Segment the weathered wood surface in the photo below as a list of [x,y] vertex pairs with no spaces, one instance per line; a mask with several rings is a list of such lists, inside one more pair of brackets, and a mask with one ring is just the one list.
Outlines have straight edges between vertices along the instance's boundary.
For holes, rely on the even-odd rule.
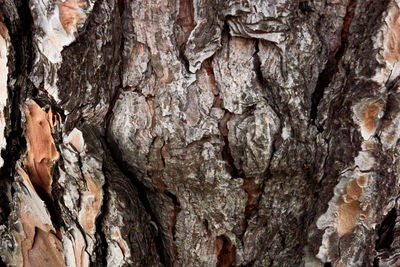
[[13,266],[400,266],[400,202],[398,198],[400,186],[400,86],[400,1],[396,0],[240,0],[145,0],[141,1],[109,0],[2,0],[0,20],[0,263]]

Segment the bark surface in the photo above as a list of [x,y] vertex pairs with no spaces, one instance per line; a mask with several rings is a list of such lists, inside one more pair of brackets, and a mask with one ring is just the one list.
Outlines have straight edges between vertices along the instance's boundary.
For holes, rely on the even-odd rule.
[[305,266],[400,266],[400,160],[400,0],[195,0],[0,0],[0,265],[15,266]]

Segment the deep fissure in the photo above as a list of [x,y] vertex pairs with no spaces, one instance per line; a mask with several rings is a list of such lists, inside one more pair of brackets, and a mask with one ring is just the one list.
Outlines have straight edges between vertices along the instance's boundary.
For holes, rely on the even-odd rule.
[[346,10],[346,14],[344,18],[341,32],[340,36],[341,40],[341,44],[336,51],[330,55],[324,69],[320,73],[313,93],[311,97],[311,108],[310,115],[311,123],[317,126],[318,130],[322,131],[319,125],[316,124],[318,113],[318,107],[323,97],[325,90],[331,82],[334,76],[339,70],[339,64],[342,58],[347,47],[350,26],[355,14],[355,9],[357,5],[357,0],[350,0]]

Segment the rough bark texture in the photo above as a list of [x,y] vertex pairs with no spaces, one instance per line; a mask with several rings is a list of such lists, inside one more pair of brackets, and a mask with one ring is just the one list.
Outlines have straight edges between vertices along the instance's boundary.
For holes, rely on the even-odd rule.
[[400,0],[141,0],[0,0],[0,264],[10,266],[365,266],[400,266],[400,160],[400,84]]

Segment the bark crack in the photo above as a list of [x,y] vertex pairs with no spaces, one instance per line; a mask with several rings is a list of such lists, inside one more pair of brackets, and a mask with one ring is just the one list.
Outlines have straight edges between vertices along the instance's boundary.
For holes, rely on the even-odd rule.
[[230,119],[233,115],[234,114],[225,109],[225,113],[219,124],[219,128],[224,142],[221,153],[222,155],[223,160],[227,163],[227,169],[231,176],[234,178],[244,177],[244,175],[243,171],[237,168],[234,161],[229,144],[229,140],[228,135],[229,131],[227,127],[227,124]]
[[[278,93],[278,95],[274,95],[274,91],[267,87],[269,85],[268,81],[264,78],[261,67],[261,60],[258,54],[260,50],[259,49],[259,45],[260,41],[263,42],[262,40],[256,39],[255,40],[255,51],[253,56],[254,60],[254,69],[258,82],[262,89],[262,96],[264,99],[277,115],[280,121],[282,121],[282,116],[279,108],[278,107],[279,102],[276,101],[280,101],[280,97]],[[287,112],[288,116],[290,116],[290,112]]]
[[[97,261],[102,262],[103,266],[107,266],[107,255],[108,245],[106,237],[103,228],[104,216],[105,218],[107,208],[109,201],[108,187],[109,188],[108,180],[104,174],[104,176],[103,195],[103,199],[99,214],[95,221],[96,233],[98,235],[100,242],[98,242],[96,247],[95,248]],[[107,173],[107,168],[103,165],[102,169],[103,173]],[[91,262],[91,265],[95,266],[95,262]]]
[[390,249],[392,243],[394,238],[394,227],[395,229],[397,215],[396,208],[392,208],[388,214],[385,217],[378,229],[378,238],[376,241],[375,249],[378,250],[386,249]]
[[186,44],[189,37],[192,31],[195,27],[194,16],[194,5],[193,0],[179,0],[178,7],[177,18],[174,25],[174,32],[173,36],[176,47],[177,58],[182,64],[185,68],[188,74],[189,72],[189,61],[185,55]]
[[216,243],[218,255],[217,258],[218,258],[217,267],[225,267],[234,266],[236,261],[236,247],[234,246],[229,238],[223,235],[217,236]]
[[311,97],[311,104],[310,119],[312,124],[315,125],[320,132],[323,130],[320,125],[316,122],[318,115],[318,108],[319,104],[323,97],[325,90],[331,82],[334,76],[339,70],[339,64],[344,54],[348,44],[349,30],[352,22],[355,15],[355,11],[357,4],[357,0],[350,0],[350,1],[346,9],[346,14],[343,21],[340,37],[341,41],[341,45],[334,51],[330,55],[324,69],[322,71],[319,76],[313,93]]
[[171,229],[174,242],[176,239],[175,237],[176,231],[177,216],[181,210],[181,206],[179,201],[176,195],[175,195],[168,191],[163,192],[171,199],[174,205],[174,213],[172,219],[172,229]]
[[16,174],[16,164],[21,157],[22,153],[26,148],[26,141],[24,137],[21,122],[21,115],[20,104],[26,97],[27,91],[32,90],[33,87],[28,77],[32,67],[32,46],[32,34],[31,25],[33,25],[33,20],[30,11],[28,2],[24,1],[15,1],[17,14],[10,14],[7,12],[3,12],[4,16],[4,21],[9,32],[11,42],[10,55],[15,57],[9,62],[16,62],[13,64],[9,64],[9,72],[8,77],[14,77],[16,81],[14,86],[11,83],[9,78],[7,104],[4,110],[8,131],[5,135],[6,141],[6,148],[0,152],[5,164],[0,170],[0,175],[2,178],[0,184],[0,206],[2,210],[0,218],[0,223],[3,224],[7,219],[11,211],[9,205],[9,200],[6,193],[8,191],[7,188]]
[[[107,156],[110,157],[123,175],[126,176],[133,186],[137,190],[138,196],[139,201],[143,206],[146,212],[150,217],[152,222],[153,221],[156,225],[159,230],[160,228],[158,221],[151,207],[150,202],[147,196],[147,192],[148,190],[144,184],[137,179],[135,174],[131,173],[128,169],[124,167],[122,162],[118,161],[111,148],[111,144],[109,143],[107,138],[108,130],[108,125],[105,132],[106,133],[105,140],[105,148],[103,148],[107,151]],[[154,239],[154,240],[159,257],[162,264],[166,266],[166,262],[171,262],[167,254],[164,252],[165,250],[162,239],[161,232],[157,230],[157,234]],[[110,111],[112,114],[112,109]]]

